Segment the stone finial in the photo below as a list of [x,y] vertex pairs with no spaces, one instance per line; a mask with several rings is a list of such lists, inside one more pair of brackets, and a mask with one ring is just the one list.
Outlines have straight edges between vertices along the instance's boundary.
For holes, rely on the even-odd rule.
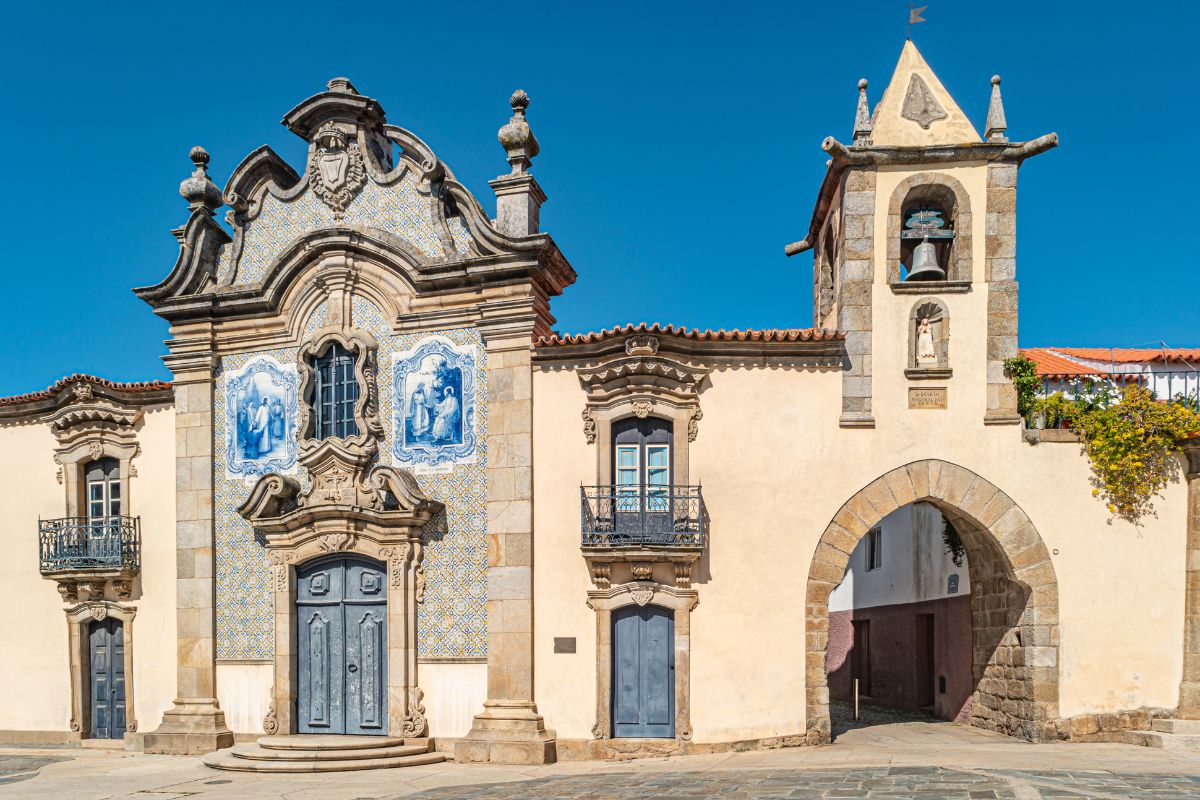
[[358,95],[359,93],[350,81],[344,77],[336,77],[327,82],[327,91],[333,92]]
[[203,147],[197,146],[191,149],[189,156],[196,168],[190,177],[181,182],[179,190],[193,212],[202,208],[211,213],[223,204],[223,196],[221,191],[208,176],[207,169],[210,159],[209,153]]
[[985,129],[985,140],[992,142],[1007,142],[1006,131],[1006,121],[1000,89],[1001,77],[995,74],[991,79],[991,93]]
[[872,127],[871,116],[866,94],[868,81],[864,78],[859,80],[858,85],[859,92],[853,134],[853,142],[855,146],[869,146],[871,142]]
[[533,159],[539,152],[539,145],[525,118],[525,113],[529,103],[529,97],[524,90],[518,89],[510,98],[510,104],[514,112],[508,123],[499,130],[498,139],[508,154],[508,161],[512,165],[511,174],[521,174],[527,172]]

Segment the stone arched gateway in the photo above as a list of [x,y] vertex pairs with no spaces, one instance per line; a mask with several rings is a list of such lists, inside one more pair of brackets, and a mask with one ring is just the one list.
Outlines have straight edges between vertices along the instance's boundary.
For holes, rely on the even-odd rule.
[[915,501],[927,502],[937,506],[959,531],[971,566],[971,581],[973,701],[969,721],[972,725],[1035,741],[1054,737],[1054,721],[1058,716],[1058,586],[1050,555],[1033,523],[1010,497],[987,480],[966,468],[940,460],[921,460],[895,469],[865,486],[840,508],[820,539],[813,558],[806,591],[806,737],[810,744],[831,742],[826,656],[829,626],[828,602],[831,591],[842,581],[850,556],[859,540],[884,516]]

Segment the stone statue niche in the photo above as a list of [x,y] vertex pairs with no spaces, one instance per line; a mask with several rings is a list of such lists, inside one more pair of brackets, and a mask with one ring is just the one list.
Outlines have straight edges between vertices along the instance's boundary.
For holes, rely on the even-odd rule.
[[949,315],[943,304],[939,300],[925,299],[916,304],[910,316],[908,325],[909,354],[907,368],[911,378],[925,375],[943,377],[949,374],[948,344],[949,338]]

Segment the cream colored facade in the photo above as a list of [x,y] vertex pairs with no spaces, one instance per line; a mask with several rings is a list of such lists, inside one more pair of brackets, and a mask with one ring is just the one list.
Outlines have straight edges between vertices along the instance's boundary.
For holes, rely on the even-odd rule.
[[[970,557],[976,725],[1035,740],[1082,737],[1077,718],[1158,708],[1193,717],[1200,661],[1184,633],[1200,613],[1187,591],[1189,552],[1200,548],[1200,453],[1140,529],[1111,518],[1091,492],[1089,467],[1076,446],[1027,438],[1001,363],[1016,352],[1016,175],[1021,162],[1056,145],[1055,136],[1009,142],[997,79],[982,139],[910,42],[873,114],[863,84],[852,144],[825,140],[831,161],[806,236],[787,251],[814,250],[814,329],[719,332],[636,326],[577,336],[554,335],[550,303],[576,276],[539,221],[544,194],[529,171],[538,150],[519,91],[500,137],[512,172],[494,180],[495,220],[418,137],[386,121],[381,107],[341,78],[288,113],[284,124],[310,148],[304,171],[264,147],[243,160],[222,192],[207,176],[208,153],[194,149],[179,260],[160,284],[135,291],[172,325],[167,360],[174,385],[118,385],[80,375],[1,406],[0,444],[23,457],[1,465],[7,551],[0,594],[10,607],[0,679],[30,700],[0,710],[0,741],[79,741],[88,710],[79,633],[111,614],[133,638],[130,745],[161,753],[207,753],[256,736],[313,732],[301,690],[315,673],[301,633],[316,568],[367,568],[361,587],[385,607],[377,734],[425,742],[464,761],[523,762],[830,741],[827,677],[828,600],[860,538],[883,517],[917,500],[935,504],[959,529]],[[85,516],[76,472],[105,455],[120,461],[125,511],[140,520],[141,560],[135,575],[109,575],[97,590],[86,576],[38,575],[37,520]],[[633,736],[617,696],[628,682],[628,620],[668,625],[670,642],[646,633],[672,669],[642,689],[662,692],[667,712]],[[342,363],[356,390],[339,418],[320,399],[331,363]],[[633,431],[646,462],[635,490],[620,471]],[[953,237],[918,227],[934,206]],[[935,279],[907,281],[920,250]],[[630,502],[641,503],[640,528],[628,529]],[[230,230],[216,221],[228,203]]]

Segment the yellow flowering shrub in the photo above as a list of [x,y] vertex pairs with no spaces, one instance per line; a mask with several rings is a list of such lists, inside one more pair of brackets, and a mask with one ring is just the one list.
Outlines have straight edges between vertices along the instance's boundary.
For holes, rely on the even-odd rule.
[[1083,450],[1090,462],[1093,474],[1093,494],[1102,500],[1111,514],[1137,524],[1143,516],[1154,514],[1153,500],[1170,482],[1180,479],[1180,440],[1200,433],[1200,415],[1184,404],[1157,401],[1151,391],[1138,386],[1129,386],[1123,390],[1120,401],[1106,407],[1081,409],[1072,416],[1072,426],[1080,432]]

